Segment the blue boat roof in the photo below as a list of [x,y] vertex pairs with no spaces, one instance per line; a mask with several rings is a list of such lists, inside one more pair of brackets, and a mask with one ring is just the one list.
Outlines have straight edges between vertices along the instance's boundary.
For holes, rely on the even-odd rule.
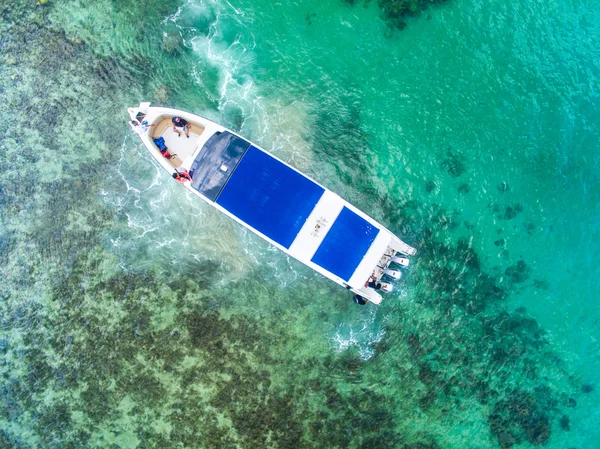
[[267,153],[251,145],[237,165],[216,199],[217,204],[250,226],[285,248],[288,249],[324,192],[324,188]]
[[342,210],[314,255],[311,261],[346,281],[348,281],[360,263],[373,242],[379,233],[379,229],[351,210],[344,206]]

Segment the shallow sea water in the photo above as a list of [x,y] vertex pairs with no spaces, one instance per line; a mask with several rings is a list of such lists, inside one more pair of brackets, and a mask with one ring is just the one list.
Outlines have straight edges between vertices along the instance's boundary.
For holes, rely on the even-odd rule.
[[[596,448],[600,437],[598,373],[600,369],[599,232],[600,165],[598,111],[600,10],[596,1],[496,3],[482,0],[449,1],[409,19],[403,30],[389,28],[378,2],[258,2],[249,0],[162,2],[52,0],[45,2],[0,3],[0,339],[0,448],[472,448]],[[182,190],[153,161],[126,123],[126,108],[144,100],[205,115],[241,133],[335,191],[420,249],[409,271],[381,307],[355,306],[346,292],[275,249]]]

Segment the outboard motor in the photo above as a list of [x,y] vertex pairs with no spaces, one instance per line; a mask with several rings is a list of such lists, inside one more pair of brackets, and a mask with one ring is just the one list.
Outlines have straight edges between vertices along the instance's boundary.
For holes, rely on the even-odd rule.
[[408,267],[409,265],[409,260],[408,258],[396,255],[392,258],[392,262],[397,264],[402,267]]
[[396,269],[391,269],[389,268],[384,270],[384,274],[395,280],[399,280],[400,279],[402,275],[401,271]]
[[386,292],[384,293],[389,293],[393,291],[393,284],[386,282],[380,282],[381,286],[381,291]]

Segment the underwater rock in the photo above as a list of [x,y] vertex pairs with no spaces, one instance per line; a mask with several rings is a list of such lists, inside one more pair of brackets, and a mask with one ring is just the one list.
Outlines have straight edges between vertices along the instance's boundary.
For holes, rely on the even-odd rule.
[[179,33],[165,33],[163,36],[163,41],[161,45],[161,49],[167,53],[172,55],[176,55],[180,54],[183,46],[183,41]]
[[490,399],[497,398],[498,394],[496,391],[490,388],[488,383],[479,379],[475,384],[477,391],[477,399],[479,403],[484,404],[488,404]]
[[451,176],[455,178],[459,177],[466,171],[466,167],[464,163],[459,159],[459,157],[450,151],[448,151],[447,158],[441,163],[441,167],[448,172]]
[[480,282],[475,289],[475,293],[485,295],[486,300],[503,301],[507,296],[507,291],[504,289],[496,285],[496,281],[493,277],[486,274],[480,274]]
[[560,418],[559,423],[561,428],[566,431],[570,431],[570,420],[568,416],[566,415],[564,415]]
[[406,27],[406,18],[417,15],[434,3],[441,3],[448,0],[437,0],[433,2],[429,0],[378,0],[377,4],[382,10],[383,15],[386,22],[391,28],[401,30]]
[[345,367],[349,372],[353,373],[360,370],[364,362],[360,357],[354,356],[349,357],[343,358],[343,363]]
[[419,372],[418,377],[420,381],[426,385],[431,384],[436,381],[437,373],[433,370],[429,364],[425,363],[419,365]]
[[503,181],[503,182],[497,185],[497,188],[499,192],[503,193],[510,189],[507,182]]
[[89,383],[87,389],[82,392],[80,396],[85,403],[87,415],[94,420],[100,421],[109,416],[109,413],[115,404],[111,404],[110,396],[104,389],[100,387],[98,383]]
[[[359,388],[349,393],[345,388],[339,391],[332,385],[328,385],[320,394],[325,396],[327,408],[323,409],[315,414],[315,419],[309,424],[311,445],[287,446],[291,449],[299,447],[359,447],[363,448],[399,447],[400,435],[394,430],[396,423],[394,415],[385,404],[388,400],[371,389]],[[301,413],[295,417],[300,420],[306,419]],[[356,444],[359,440],[362,444]],[[301,397],[305,396],[300,392]]]
[[492,336],[504,343],[513,345],[511,341],[513,338],[526,344],[535,345],[541,341],[540,329],[536,320],[525,316],[517,315],[511,315],[506,312],[502,312],[493,317],[485,317],[482,321],[484,335]]
[[427,193],[432,193],[437,188],[437,184],[434,181],[430,180],[426,182],[425,189]]
[[399,439],[397,434],[393,432],[388,431],[384,431],[376,435],[372,435],[364,438],[359,446],[362,449],[377,449],[389,447],[396,447],[396,443]]
[[540,446],[546,444],[551,434],[549,422],[548,418],[543,416],[536,419],[532,419],[532,421],[527,427],[527,438],[529,442],[535,446]]
[[583,384],[581,388],[582,392],[588,394],[586,393],[590,393],[594,390],[594,386],[592,384],[588,383],[589,384]]
[[546,281],[537,279],[534,279],[533,282],[534,287],[543,290],[547,290],[550,288],[550,284]]
[[317,378],[318,379],[313,379],[313,380],[309,382],[309,386],[312,391],[320,391],[321,389],[321,383],[319,379]]
[[379,341],[372,344],[371,345],[375,352],[375,355],[381,355],[387,352],[391,347],[387,339],[383,339]]
[[568,398],[567,403],[567,407],[568,407],[572,408],[577,406],[577,404],[576,400],[572,398]]
[[315,12],[311,12],[313,13],[306,14],[305,19],[306,24],[308,25],[312,25],[312,19],[317,17],[317,15]]
[[513,283],[521,283],[525,281],[529,278],[531,270],[523,260],[519,260],[516,264],[511,265],[505,269],[505,274],[509,279]]
[[523,226],[528,235],[533,235],[533,231],[537,228],[536,227],[534,223],[524,223]]
[[505,240],[503,239],[499,239],[495,241],[494,242],[495,246],[503,246],[505,244]]
[[517,211],[511,207],[509,206],[507,206],[505,210],[504,217],[505,220],[510,220],[516,217],[517,215]]
[[511,433],[503,429],[499,429],[491,432],[496,435],[500,447],[504,449],[509,448],[514,445],[520,442],[520,440],[516,440],[515,436]]
[[533,360],[526,359],[523,363],[523,367],[522,371],[526,378],[533,380],[537,379],[538,375],[538,369],[536,364]]
[[169,98],[169,93],[168,89],[165,85],[161,85],[155,89],[154,93],[154,97],[157,102],[160,103],[164,104],[168,102]]
[[470,188],[468,184],[462,184],[457,188],[458,193],[465,194],[470,192]]
[[502,448],[508,448],[525,440],[536,446],[546,445],[551,433],[549,420],[545,414],[549,410],[545,408],[545,400],[539,401],[537,397],[523,391],[514,391],[506,398],[496,403],[488,420],[492,434],[497,438],[498,442]]
[[410,349],[416,357],[420,357],[423,353],[423,351],[420,344],[420,339],[418,334],[411,333],[410,335],[409,333],[406,339]]
[[434,390],[429,390],[426,394],[419,399],[419,406],[422,411],[427,411],[434,403],[436,399],[436,394]]
[[457,243],[457,259],[463,261],[464,265],[472,269],[479,271],[480,269],[480,261],[478,255],[471,245],[468,239],[464,238],[460,238]]

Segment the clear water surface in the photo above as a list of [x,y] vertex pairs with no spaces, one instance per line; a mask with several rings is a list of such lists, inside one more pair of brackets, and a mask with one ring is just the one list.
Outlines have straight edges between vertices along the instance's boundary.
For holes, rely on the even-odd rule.
[[[407,19],[404,30],[386,24],[383,1],[261,2],[247,0],[129,1],[32,1],[0,4],[0,221],[0,448],[496,448],[599,448],[600,278],[599,7],[595,0],[557,2],[450,0]],[[204,115],[239,132],[343,196],[420,250],[398,288],[380,307],[357,307],[345,291],[278,251],[189,194],[156,165],[126,123],[126,108],[144,100]]]

